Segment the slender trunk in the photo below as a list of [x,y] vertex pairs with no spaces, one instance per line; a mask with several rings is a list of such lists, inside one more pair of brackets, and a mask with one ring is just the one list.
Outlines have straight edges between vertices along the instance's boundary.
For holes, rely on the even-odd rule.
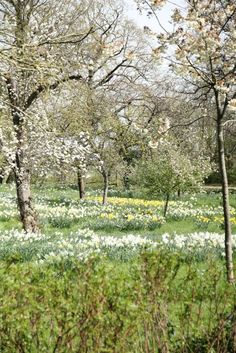
[[84,178],[81,173],[79,169],[78,169],[77,173],[78,179],[78,183],[79,195],[81,200],[84,199],[85,195],[85,182]]
[[8,175],[6,180],[6,184],[10,184],[14,182],[15,180],[15,176],[13,170],[11,170]]
[[232,317],[232,338],[233,348],[233,352],[236,353],[236,303],[234,306],[234,309]]
[[119,187],[119,183],[118,172],[116,172],[116,187]]
[[3,184],[4,176],[3,177],[4,173],[3,169],[1,170],[0,171],[0,184]]
[[105,205],[107,204],[108,187],[109,185],[109,177],[108,172],[105,172],[104,170],[103,175],[104,186],[103,189],[103,199],[102,204]]
[[164,207],[164,216],[165,218],[167,213],[169,201],[170,196],[168,193],[166,196],[166,199]]
[[130,189],[130,185],[129,172],[125,171],[123,178],[123,183],[126,190],[129,190]]
[[224,127],[222,121],[218,117],[217,124],[217,139],[218,147],[219,167],[221,176],[222,192],[222,197],[224,216],[225,241],[225,254],[226,260],[227,278],[230,283],[234,282],[233,256],[232,247],[232,235],[230,217],[229,191],[228,184],[228,180],[226,166],[225,156],[224,137],[224,133],[223,129]]

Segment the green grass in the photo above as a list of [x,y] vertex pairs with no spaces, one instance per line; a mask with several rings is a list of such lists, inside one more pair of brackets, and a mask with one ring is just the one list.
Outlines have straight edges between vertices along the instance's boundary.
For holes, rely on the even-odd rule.
[[19,220],[17,219],[11,219],[9,220],[0,220],[0,229],[1,231],[14,229],[19,229],[19,231],[22,227],[22,226]]

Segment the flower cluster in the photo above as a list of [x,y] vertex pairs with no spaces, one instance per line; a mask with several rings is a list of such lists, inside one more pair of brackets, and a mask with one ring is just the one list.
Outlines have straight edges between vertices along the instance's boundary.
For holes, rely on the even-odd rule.
[[94,254],[100,254],[104,256],[111,256],[112,258],[127,259],[136,254],[143,249],[155,247],[156,243],[146,237],[130,234],[126,236],[119,237],[98,235],[89,229],[85,229],[70,233],[67,237],[60,232],[56,232],[51,235],[39,234],[27,234],[22,231],[14,230],[1,232],[0,239],[0,258],[6,258],[14,254],[19,254],[23,260],[34,261],[41,263],[46,261],[49,262],[53,262],[64,259],[75,258],[85,261],[89,257]]
[[[67,237],[61,232],[55,232],[51,235],[47,235],[39,233],[35,234],[27,234],[22,231],[14,230],[1,232],[0,237],[0,259],[6,259],[16,254],[21,261],[32,261],[40,264],[46,262],[53,263],[57,261],[69,259],[78,259],[85,262],[89,257],[96,255],[108,257],[112,259],[122,260],[126,260],[138,255],[141,251],[149,249],[163,249],[167,251],[173,250],[182,252],[187,255],[190,254],[194,256],[198,254],[209,253],[209,251],[216,251],[222,255],[224,252],[224,234],[204,232],[187,234],[177,234],[171,235],[166,233],[156,240],[151,239],[147,236],[135,235],[131,234],[120,236],[100,235],[88,229],[71,232]],[[236,235],[233,235],[233,248],[236,249]]]
[[[216,249],[220,250],[222,254],[224,254],[225,238],[224,234],[213,233],[207,232],[195,232],[197,233],[185,234],[184,235],[178,234],[171,235],[169,234],[163,234],[161,240],[162,244],[171,248],[179,249],[185,251],[189,251],[194,253],[197,251],[208,251],[212,249]],[[234,250],[236,247],[236,235],[233,235],[232,239],[233,239],[232,243]]]
[[[103,206],[101,197],[89,196],[85,201],[74,200],[68,197],[63,189],[60,193],[60,199],[53,201],[45,194],[36,195],[36,209],[39,215],[40,221],[44,224],[48,223],[57,228],[64,228],[69,227],[73,224],[78,224],[83,220],[84,226],[95,230],[108,228],[115,228],[119,230],[153,230],[158,228],[167,222],[191,219],[200,229],[207,228],[210,224],[221,226],[223,222],[223,214],[222,207],[218,206],[197,206],[194,199],[189,199],[189,201],[170,201],[166,219],[163,216],[164,202],[157,200],[148,200],[127,198],[109,197],[107,205]],[[3,191],[0,202],[0,219],[6,221],[14,219],[16,220],[18,216],[18,212],[15,203],[15,196],[11,196],[11,194]],[[234,226],[236,224],[235,209],[231,207],[231,221]]]
[[[221,215],[213,216],[207,215],[209,216],[197,216],[196,218],[196,222],[198,226],[202,228],[206,228],[211,224],[212,224],[216,225],[220,227],[224,227],[224,217]],[[235,216],[230,218],[230,221],[232,225],[236,225],[236,218]]]

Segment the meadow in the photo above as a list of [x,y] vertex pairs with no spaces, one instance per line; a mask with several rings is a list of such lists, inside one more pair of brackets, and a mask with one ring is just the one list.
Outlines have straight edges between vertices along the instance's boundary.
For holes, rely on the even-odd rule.
[[[170,201],[167,217],[163,217],[164,202],[160,200],[147,200],[139,195],[111,189],[107,205],[103,206],[99,190],[90,190],[85,200],[79,201],[78,190],[67,187],[34,189],[34,194],[41,230],[39,234],[25,234],[21,229],[15,199],[14,187],[1,186],[0,193],[0,279],[2,285],[0,291],[0,352],[73,352],[106,353],[110,352],[125,353],[170,353],[179,352],[212,353],[235,352],[235,286],[227,284],[225,275],[223,221],[220,194],[212,192],[176,197]],[[236,247],[236,195],[231,193],[231,211],[234,248]]]

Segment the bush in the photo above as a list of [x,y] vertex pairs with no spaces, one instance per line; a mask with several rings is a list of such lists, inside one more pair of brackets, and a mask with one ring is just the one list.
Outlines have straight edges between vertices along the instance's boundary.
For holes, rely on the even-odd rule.
[[209,259],[208,265],[186,265],[183,258],[176,253],[170,254],[162,252],[146,252],[140,255],[139,259],[128,264],[113,263],[97,258],[92,258],[85,263],[71,262],[63,262],[49,266],[45,265],[39,266],[19,263],[16,257],[0,264],[0,296],[1,300],[0,311],[0,351],[4,353],[68,352],[93,353],[137,353],[216,352],[234,352],[232,345],[233,340],[232,327],[236,322],[233,314],[234,290],[224,282],[223,264]]

